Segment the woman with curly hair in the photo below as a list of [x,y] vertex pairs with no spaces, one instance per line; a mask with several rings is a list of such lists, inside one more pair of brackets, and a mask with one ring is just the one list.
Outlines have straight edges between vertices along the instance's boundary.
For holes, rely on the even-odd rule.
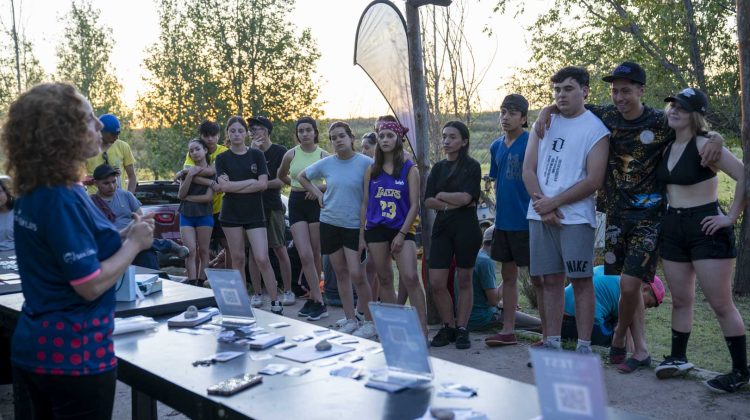
[[8,184],[9,180],[0,180],[0,252],[5,251],[14,251],[13,221],[13,211],[14,198],[11,192]]
[[94,114],[90,103],[71,85],[60,83],[39,84],[23,94],[10,105],[0,138],[7,160],[6,166],[18,196],[14,206],[15,218],[15,245],[25,301],[11,342],[11,362],[13,366],[14,393],[32,409],[24,418],[111,418],[114,397],[117,360],[114,353],[112,337],[115,303],[115,284],[138,253],[150,247],[153,239],[153,220],[134,215],[134,222],[121,234],[94,205],[79,182],[86,159],[97,155],[100,149],[102,124]]

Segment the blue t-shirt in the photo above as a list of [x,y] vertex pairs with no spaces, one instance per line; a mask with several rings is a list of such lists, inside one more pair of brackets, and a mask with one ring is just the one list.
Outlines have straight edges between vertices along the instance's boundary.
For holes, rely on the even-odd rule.
[[[620,277],[616,275],[604,275],[604,267],[600,265],[593,268],[593,281],[595,292],[595,317],[594,324],[600,327],[604,333],[609,332],[614,325],[618,315],[618,309],[620,293]],[[566,314],[575,316],[575,302],[572,284],[565,287],[565,306],[564,310]]]
[[[489,304],[485,293],[485,289],[493,289],[497,287],[496,282],[495,263],[483,249],[480,248],[473,271],[472,276],[473,304],[468,323],[468,328],[471,329],[481,328],[491,321],[493,315],[498,309],[494,306]],[[455,295],[458,296],[458,291],[456,287]]]
[[121,230],[128,226],[132,221],[132,213],[135,213],[141,207],[141,203],[131,192],[117,188],[115,191],[113,197],[109,200],[103,199],[109,206],[116,218],[113,223],[118,230]]
[[113,369],[117,365],[111,336],[114,325],[115,291],[113,287],[91,303],[76,293],[72,286],[84,283],[98,276],[101,271],[100,261],[107,259],[121,247],[120,235],[115,228],[94,205],[81,185],[68,187],[39,187],[30,193],[19,197],[14,205],[15,223],[15,241],[18,267],[23,283],[24,304],[12,339],[11,352],[12,363],[22,369],[42,374],[65,375],[79,375],[96,374]]
[[358,229],[360,225],[360,210],[364,193],[364,175],[368,167],[373,163],[372,159],[356,152],[353,157],[346,160],[339,159],[336,155],[329,156],[316,162],[305,169],[305,174],[308,179],[324,178],[326,182],[326,189],[324,193],[323,204],[320,214],[320,221],[334,226],[352,229]]
[[499,230],[514,231],[525,231],[529,230],[527,214],[530,199],[522,178],[522,168],[529,135],[525,130],[508,148],[505,144],[505,135],[497,139],[490,146],[491,163],[489,176],[495,180],[496,190],[496,205],[495,228]]

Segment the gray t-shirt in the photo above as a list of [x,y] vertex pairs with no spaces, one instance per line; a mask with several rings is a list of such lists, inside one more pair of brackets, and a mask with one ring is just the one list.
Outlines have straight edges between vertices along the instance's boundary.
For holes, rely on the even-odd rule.
[[117,188],[111,200],[105,199],[102,197],[116,217],[114,224],[118,230],[125,228],[132,220],[132,213],[136,212],[142,205],[138,199],[131,193],[129,191]]
[[13,231],[14,227],[14,223],[13,210],[0,213],[0,251],[10,251],[14,250],[14,236]]
[[373,163],[372,159],[356,152],[353,157],[346,160],[341,160],[334,154],[316,162],[304,170],[308,179],[324,178],[326,182],[326,188],[323,201],[324,206],[321,210],[320,221],[334,226],[352,229],[358,229],[360,225],[360,210],[364,193],[364,175],[368,167]]

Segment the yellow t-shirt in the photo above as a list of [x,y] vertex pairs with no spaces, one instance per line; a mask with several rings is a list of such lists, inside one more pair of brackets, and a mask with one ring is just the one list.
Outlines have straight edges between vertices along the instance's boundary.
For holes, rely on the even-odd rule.
[[[218,193],[214,192],[213,197],[213,213],[216,214],[221,211],[222,202],[224,193],[220,192]],[[228,150],[228,148],[218,143],[215,151],[209,155],[211,164],[215,162],[216,157],[223,152]],[[187,152],[183,167],[183,168],[187,168],[191,167],[196,164]]]
[[[114,168],[120,170],[120,175],[118,178],[118,182],[122,189],[127,189],[127,181],[126,183],[127,174],[124,169],[127,165],[134,165],[135,161],[131,148],[127,143],[121,140],[117,139],[109,148],[105,153],[107,154],[107,163]],[[88,159],[86,162],[86,171],[87,175],[92,175],[96,167],[104,163],[103,152],[96,156]],[[96,186],[90,186],[87,188],[90,195],[96,193]]]

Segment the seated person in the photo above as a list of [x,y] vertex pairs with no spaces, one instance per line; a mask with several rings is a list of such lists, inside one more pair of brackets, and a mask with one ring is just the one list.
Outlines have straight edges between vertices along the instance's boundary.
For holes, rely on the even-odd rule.
[[[503,325],[502,307],[499,303],[502,295],[502,288],[496,285],[496,278],[495,263],[490,256],[494,226],[486,229],[483,235],[482,247],[479,252],[473,269],[472,280],[474,300],[467,328],[471,331],[494,329],[501,329]],[[539,319],[516,310],[516,317],[515,328],[522,329],[541,331],[541,323]],[[457,287],[454,293],[458,294]]]
[[[605,275],[603,266],[596,266],[593,270],[593,281],[595,292],[595,319],[590,344],[608,347],[611,345],[612,336],[617,322],[620,293],[620,277],[616,275]],[[565,289],[565,300],[564,315],[562,327],[562,339],[577,340],[578,335],[576,327],[575,312],[575,303],[572,286],[568,285]],[[645,307],[650,308],[658,306],[663,300],[665,293],[665,288],[659,277],[655,276],[654,281],[650,284],[643,282],[641,290]]]
[[14,251],[15,248],[14,243],[13,227],[14,223],[13,208],[14,198],[9,188],[9,180],[0,180],[0,251]]
[[[129,191],[119,188],[117,184],[118,171],[107,164],[103,164],[96,167],[93,174],[93,179],[97,192],[91,196],[92,201],[115,226],[122,234],[126,231],[132,220],[132,213],[142,215],[141,204],[135,196]],[[189,251],[187,247],[181,246],[171,240],[159,239],[154,239],[152,247],[138,254],[131,264],[156,270],[160,268],[156,252],[174,252],[183,259]]]

